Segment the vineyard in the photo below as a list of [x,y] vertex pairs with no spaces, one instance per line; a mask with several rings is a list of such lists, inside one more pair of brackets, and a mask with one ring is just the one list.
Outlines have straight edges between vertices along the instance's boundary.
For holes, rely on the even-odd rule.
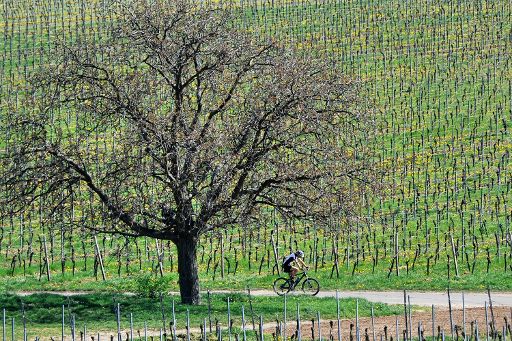
[[[237,13],[237,27],[251,31],[257,37],[270,37],[313,53],[341,61],[342,72],[361,81],[361,96],[378,114],[379,133],[366,142],[376,151],[376,163],[387,169],[379,181],[387,187],[384,196],[367,199],[362,218],[346,226],[333,219],[331,226],[317,226],[315,222],[279,220],[271,214],[255,227],[237,226],[201,239],[198,255],[203,288],[222,288],[269,287],[278,273],[281,258],[292,250],[303,249],[309,263],[324,287],[353,289],[420,288],[511,289],[510,273],[512,269],[511,198],[512,172],[510,123],[512,119],[512,72],[510,51],[512,42],[512,9],[509,1],[435,1],[363,0],[220,2]],[[66,225],[42,218],[41,210],[35,206],[31,211],[5,219],[0,223],[1,287],[10,290],[30,289],[135,290],[137,278],[152,273],[165,277],[174,289],[176,280],[176,252],[171,243],[147,238],[138,239],[93,233],[75,224]],[[19,105],[23,86],[37,67],[48,63],[47,56],[60,47],[59,41],[77,41],[84,38],[99,39],[115,19],[107,1],[21,1],[5,0],[0,13],[1,41],[0,95],[3,115],[9,115],[9,110],[30,110]],[[92,157],[114,140],[114,136],[92,136],[88,147]],[[72,201],[78,215],[87,216],[88,201],[84,195]],[[74,118],[63,113],[60,118],[69,125]],[[10,147],[3,141],[2,148]]]
[[[44,340],[89,340],[113,339],[122,340],[238,340],[349,340],[428,340],[458,339],[465,340],[505,340],[512,335],[510,320],[510,308],[495,302],[490,291],[477,297],[470,294],[447,292],[446,302],[436,302],[441,305],[416,306],[408,291],[403,292],[403,305],[388,305],[381,303],[372,303],[363,299],[344,298],[337,292],[330,297],[314,298],[294,295],[282,297],[276,302],[274,297],[255,295],[250,290],[246,292],[217,293],[206,293],[204,299],[207,303],[199,306],[176,304],[173,296],[162,295],[159,299],[129,295],[93,294],[55,295],[42,293],[24,296],[0,295],[0,303],[2,307],[2,330],[3,340],[27,339]],[[468,295],[472,304],[465,305],[465,299]]]

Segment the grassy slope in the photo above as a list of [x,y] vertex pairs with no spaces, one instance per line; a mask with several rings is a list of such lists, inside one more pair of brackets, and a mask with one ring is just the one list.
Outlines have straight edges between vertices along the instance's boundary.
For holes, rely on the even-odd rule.
[[[59,338],[61,334],[62,306],[65,306],[66,335],[70,334],[69,325],[71,314],[75,315],[76,334],[86,326],[89,334],[100,331],[108,331],[111,335],[116,329],[116,305],[120,304],[122,330],[129,330],[130,313],[133,317],[135,335],[142,330],[145,321],[149,330],[159,330],[162,326],[162,306],[158,298],[146,298],[133,296],[100,294],[75,296],[68,298],[57,295],[38,294],[22,297],[5,294],[0,294],[0,306],[5,308],[8,321],[15,318],[15,332],[18,337],[22,335],[22,306],[25,312],[25,317],[28,322],[29,339],[33,339],[36,335]],[[239,329],[242,321],[241,312],[244,306],[248,328],[252,328],[252,316],[257,323],[262,315],[266,324],[283,318],[284,299],[274,297],[252,297],[250,302],[248,296],[244,294],[229,295],[232,321],[234,328]],[[294,319],[298,304],[302,320],[310,320],[316,318],[318,312],[323,319],[335,319],[337,314],[336,300],[331,298],[312,298],[296,296],[287,298],[288,318]],[[175,310],[177,330],[185,329],[187,312],[189,310],[191,328],[198,328],[208,316],[208,297],[203,295],[201,305],[192,307],[179,304],[179,298],[163,296],[163,307],[167,325],[172,319],[172,302],[176,299]],[[214,326],[216,318],[224,329],[227,324],[227,295],[216,294],[210,296],[211,319]],[[356,301],[352,299],[340,299],[340,317],[351,318],[356,315]],[[396,315],[401,313],[401,307],[382,304],[373,304],[375,316]],[[365,300],[359,300],[359,316],[370,316],[372,304]]]
[[[341,266],[339,279],[334,275],[331,279],[331,268],[327,265],[316,272],[310,270],[310,276],[316,278],[320,281],[322,289],[363,290],[391,290],[402,289],[435,290],[443,291],[447,288],[480,291],[484,290],[488,287],[495,291],[512,291],[512,283],[506,279],[506,273],[495,271],[486,273],[483,263],[477,267],[473,275],[462,263],[459,268],[460,276],[456,278],[453,272],[449,281],[445,274],[446,263],[442,262],[431,268],[430,276],[426,274],[426,265],[418,261],[413,271],[406,275],[406,269],[401,269],[402,273],[397,277],[395,272],[388,277],[388,270],[389,264],[382,262],[376,267],[373,275],[371,264],[361,266],[352,276],[352,264],[347,270],[346,266]],[[44,274],[40,281],[37,273],[27,276],[19,275],[12,277],[4,272],[0,281],[0,289],[9,291],[32,290],[69,291],[69,290],[103,292],[110,292],[137,291],[137,279],[149,271],[134,271],[129,275],[123,272],[120,277],[116,274],[114,268],[108,275],[107,281],[102,281],[100,275],[97,281],[90,271],[78,271],[74,277],[69,271],[63,275],[59,273],[57,266],[49,283]],[[226,274],[224,279],[220,278],[220,271],[216,273],[215,278],[211,273],[207,275],[203,264],[200,279],[202,289],[224,289],[243,290],[248,287],[253,289],[260,288],[271,290],[273,281],[277,278],[277,273],[273,274],[268,270],[261,273],[242,271],[236,274]],[[164,274],[169,290],[178,291],[178,278],[176,272]],[[505,266],[503,260],[500,266]]]
[[[381,134],[373,142],[381,162],[392,169],[384,181],[396,184],[382,202],[376,200],[368,214],[371,218],[370,227],[359,227],[359,237],[352,233],[341,236],[338,247],[342,258],[344,249],[349,247],[351,254],[348,265],[342,264],[340,280],[329,280],[332,261],[328,256],[325,266],[314,274],[326,288],[362,289],[390,289],[394,288],[443,289],[449,286],[475,290],[490,286],[495,290],[512,290],[512,283],[508,280],[511,262],[505,237],[510,223],[510,184],[512,164],[506,156],[512,146],[512,141],[507,126],[511,110],[510,59],[510,2],[504,1],[475,3],[418,1],[407,5],[398,0],[367,1],[355,2],[328,1],[320,6],[309,3],[279,5],[274,9],[260,7],[255,11],[247,9],[241,17],[241,24],[263,34],[270,34],[282,40],[299,39],[301,46],[341,58],[345,72],[362,80],[366,98],[383,113]],[[27,277],[19,267],[11,279],[9,268],[18,248],[23,249],[21,260],[27,262],[27,240],[42,233],[33,217],[33,226],[24,228],[23,244],[19,226],[11,227],[8,222],[3,222],[2,255],[0,286],[4,288],[26,289],[131,290],[133,283],[122,266],[122,278],[117,278],[115,247],[124,243],[122,239],[114,240],[114,247],[107,246],[106,265],[109,279],[107,283],[93,280],[90,262],[87,271],[82,270],[80,236],[74,236],[78,272],[74,278],[70,276],[70,248],[66,243],[67,275],[60,278],[58,256],[52,268],[53,282],[38,281],[38,243],[34,243],[35,253],[33,265],[26,268]],[[22,34],[27,27],[22,17],[12,29],[2,26],[9,39],[1,45],[2,57],[3,92],[7,91],[6,78],[12,74],[15,83],[24,81],[25,70],[40,62],[38,46],[45,46],[46,33],[28,28],[31,34]],[[220,288],[268,287],[274,278],[271,268],[264,266],[261,277],[255,270],[259,260],[252,260],[251,271],[246,260],[241,258],[241,241],[233,233],[240,266],[236,275],[229,275],[225,281],[213,279],[212,270],[206,275],[207,259],[201,265],[203,287]],[[462,246],[463,230],[469,259],[459,252],[460,278],[454,279],[454,263],[450,263],[451,282],[448,282],[447,255],[453,258],[449,234]],[[62,28],[72,38],[80,11],[73,7],[63,21],[49,26],[52,33]],[[394,251],[390,241],[397,231],[399,241],[400,277],[386,278]],[[354,244],[366,245],[367,236],[371,247],[352,275],[355,258]],[[292,236],[304,250],[313,245],[311,239],[300,234]],[[131,273],[139,271],[134,261],[135,248],[131,244],[126,253],[132,254]],[[407,276],[407,261],[411,269],[417,244],[421,255]],[[145,260],[142,269],[155,268],[153,249],[151,259]],[[426,272],[427,258],[438,259],[427,277]],[[280,241],[280,256],[291,248],[287,241]],[[379,261],[373,272],[371,260],[379,249]],[[171,289],[176,289],[176,274],[169,274]],[[435,235],[440,237],[440,249],[436,255]],[[329,248],[332,235],[324,236],[320,233],[318,238],[327,240]],[[86,239],[89,256],[93,253],[90,239]],[[487,273],[487,248],[492,262]],[[476,258],[474,273],[470,273],[474,254]],[[472,243],[472,235],[480,242],[476,248]],[[57,231],[55,253],[60,250]],[[234,263],[234,251],[226,255]],[[22,6],[21,13],[29,13],[29,9]],[[269,245],[255,245],[263,249],[268,250]],[[96,17],[86,15],[88,23]],[[500,183],[497,177],[498,168],[501,172]],[[171,266],[166,259],[166,273]],[[12,246],[5,255],[7,245]]]

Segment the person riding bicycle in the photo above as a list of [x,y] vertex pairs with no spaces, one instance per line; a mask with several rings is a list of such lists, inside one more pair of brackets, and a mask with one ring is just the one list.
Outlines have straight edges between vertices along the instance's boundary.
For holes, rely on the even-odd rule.
[[304,256],[304,252],[301,250],[299,250],[285,257],[283,261],[282,266],[284,272],[289,273],[290,279],[293,281],[295,277],[299,270],[303,269],[307,269],[307,265],[305,264],[303,260]]

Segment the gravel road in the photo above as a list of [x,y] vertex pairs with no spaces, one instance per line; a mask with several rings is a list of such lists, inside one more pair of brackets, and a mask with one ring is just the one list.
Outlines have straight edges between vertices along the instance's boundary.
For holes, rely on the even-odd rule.
[[[339,291],[339,298],[363,298],[371,302],[380,302],[390,304],[404,304],[404,291]],[[411,304],[421,306],[429,306],[434,305],[440,307],[449,307],[447,292],[434,292],[406,291],[406,295],[410,297]],[[482,307],[488,299],[487,292],[464,292],[464,303],[466,307]],[[508,306],[512,307],[512,292],[491,292],[491,297],[493,305],[500,306]],[[457,308],[462,308],[462,292],[458,291],[450,291],[452,307]],[[266,290],[251,290],[251,294],[258,296],[271,296],[276,294],[272,291]],[[336,297],[336,291],[327,290],[318,292],[317,297]],[[227,293],[230,291],[214,291],[217,292]]]

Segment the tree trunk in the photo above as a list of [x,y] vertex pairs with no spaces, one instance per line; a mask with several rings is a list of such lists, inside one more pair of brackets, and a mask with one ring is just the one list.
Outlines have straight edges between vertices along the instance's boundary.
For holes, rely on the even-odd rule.
[[178,253],[178,263],[179,283],[181,299],[182,303],[195,305],[200,303],[199,283],[196,253],[197,239],[190,237],[185,238],[181,238],[175,242]]

